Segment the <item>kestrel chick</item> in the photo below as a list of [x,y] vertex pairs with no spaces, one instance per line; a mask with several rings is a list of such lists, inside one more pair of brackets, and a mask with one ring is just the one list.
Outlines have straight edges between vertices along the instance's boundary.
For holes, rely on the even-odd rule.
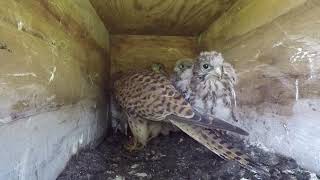
[[192,75],[192,71],[194,60],[189,58],[185,58],[183,59],[179,59],[176,63],[174,70],[174,74],[172,76],[172,82],[178,91],[188,100],[190,97],[190,83]]
[[183,77],[183,75],[182,75],[186,70],[191,69],[192,69],[192,68],[194,61],[193,59],[187,58],[181,58],[183,59],[179,59],[176,63],[174,70],[174,71],[177,75],[178,79],[179,77]]
[[133,147],[134,149],[139,142],[143,147],[149,141],[149,132],[147,123],[150,121],[171,123],[175,125],[190,136],[224,159],[234,160],[239,162],[243,166],[251,170],[252,164],[248,157],[231,146],[220,138],[222,135],[221,130],[226,130],[245,135],[249,134],[243,130],[224,121],[214,117],[201,115],[195,110],[191,106],[173,86],[168,78],[161,74],[148,71],[141,71],[139,72],[130,72],[125,74],[116,81],[115,82],[114,86],[116,98],[119,103],[127,115],[129,124],[130,127],[134,136],[135,143]]
[[224,62],[224,59],[220,53],[213,51],[209,52],[202,52],[195,62],[193,66],[192,75],[190,86],[190,102],[194,108],[202,114],[210,114],[216,117],[226,120],[232,119],[236,121],[234,114],[234,109],[236,105],[236,99],[234,86],[235,86],[237,79],[235,71],[231,64]]
[[[127,135],[128,130],[127,132],[128,127],[127,118],[126,114],[125,114],[119,104],[118,104],[114,95],[114,92],[111,88],[112,95],[110,99],[110,107],[111,115],[112,127],[115,132],[119,131],[120,132],[126,135]],[[113,82],[120,77],[123,73],[122,71],[112,74],[111,78],[111,82]]]
[[165,75],[169,75],[168,74],[164,65],[165,64],[159,63],[154,63],[152,64],[151,65],[151,70],[156,73],[160,73]]

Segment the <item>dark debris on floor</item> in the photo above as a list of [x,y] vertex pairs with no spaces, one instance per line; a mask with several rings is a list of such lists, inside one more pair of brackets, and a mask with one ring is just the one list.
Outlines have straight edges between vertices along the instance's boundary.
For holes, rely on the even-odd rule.
[[309,172],[300,168],[294,160],[271,153],[267,153],[255,148],[251,147],[250,151],[254,160],[267,166],[270,170],[270,176],[255,174],[239,166],[237,163],[223,160],[213,153],[183,133],[174,133],[167,136],[161,136],[150,141],[144,149],[139,151],[129,152],[123,147],[128,138],[120,134],[115,134],[109,137],[95,149],[87,149],[81,150],[78,154],[73,156],[64,170],[56,180],[122,180],[126,179],[131,180],[141,179],[172,180],[183,180],[187,179],[196,180],[200,179],[207,180],[241,180],[249,179],[252,180],[258,179],[287,180],[309,180],[311,177]]

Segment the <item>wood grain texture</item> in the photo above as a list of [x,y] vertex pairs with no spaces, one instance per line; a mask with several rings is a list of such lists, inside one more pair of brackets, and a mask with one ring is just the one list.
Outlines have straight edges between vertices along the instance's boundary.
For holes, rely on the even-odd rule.
[[0,14],[2,14],[2,18],[0,18],[0,58],[1,62],[0,71],[0,79],[1,89],[5,89],[0,95],[0,118],[7,118],[11,121],[21,118],[40,111],[49,111],[59,106],[74,104],[84,99],[102,99],[102,89],[106,83],[106,76],[110,66],[107,66],[107,57],[109,53],[109,35],[103,24],[88,0],[67,0],[63,1],[53,0],[49,1],[41,0],[28,0],[24,1],[0,1]]
[[112,34],[150,35],[185,35],[190,36],[197,35],[208,28],[210,24],[229,8],[236,0],[147,0],[90,0],[97,11],[98,14]]
[[282,1],[274,0],[263,1],[259,0],[238,0],[229,10],[228,12],[224,14],[209,26],[207,30],[201,34],[202,40],[201,47],[212,49],[221,49],[222,45],[226,44],[234,38],[245,34],[267,23],[271,22],[278,17],[286,13],[302,4],[306,2],[306,0],[280,0]]
[[[203,44],[208,49],[220,49],[226,60],[233,64],[239,77],[239,82],[236,90],[239,119],[241,127],[250,131],[249,140],[253,143],[259,144],[273,151],[293,158],[304,167],[314,171],[320,174],[320,147],[319,134],[315,133],[320,131],[320,52],[319,38],[320,0],[309,0],[292,9],[292,2],[295,6],[302,1],[284,1],[263,1],[257,0],[256,4],[252,1],[250,6],[236,13],[229,14],[227,19],[216,21],[225,26],[218,28],[219,24],[213,25],[210,34],[201,38],[207,42]],[[267,11],[262,13],[262,9],[274,9],[270,13]],[[251,21],[251,16],[261,21],[256,22]],[[291,5],[291,10],[282,15]],[[260,3],[266,4],[263,7]],[[265,24],[260,27],[260,23]]]
[[172,71],[176,61],[181,58],[188,57],[192,58],[197,56],[198,51],[197,50],[196,37],[188,37],[166,36],[149,36],[127,35],[111,35],[111,62],[112,72],[120,71],[126,71],[130,69],[136,69],[147,68],[154,62],[159,62],[163,63],[168,70]]

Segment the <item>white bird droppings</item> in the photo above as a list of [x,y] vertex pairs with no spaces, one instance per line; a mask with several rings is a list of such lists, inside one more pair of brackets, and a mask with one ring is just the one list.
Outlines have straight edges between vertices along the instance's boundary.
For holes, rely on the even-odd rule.
[[21,31],[22,30],[24,25],[23,22],[19,21],[17,25],[18,30]]
[[145,173],[136,173],[135,175],[139,177],[146,177],[149,176]]
[[56,67],[54,67],[52,72],[50,72],[51,75],[49,79],[49,83],[53,81],[54,77],[55,77]]

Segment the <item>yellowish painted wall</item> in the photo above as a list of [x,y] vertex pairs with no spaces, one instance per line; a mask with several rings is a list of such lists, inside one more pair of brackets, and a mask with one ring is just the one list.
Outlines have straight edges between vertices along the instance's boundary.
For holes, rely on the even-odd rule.
[[176,61],[181,58],[189,57],[193,58],[193,57],[197,56],[198,50],[196,43],[196,37],[166,36],[147,36],[125,35],[111,35],[111,54],[112,70],[113,72],[122,71],[127,71],[131,69],[137,69],[148,68],[151,64],[155,62],[159,62],[163,63],[168,71],[172,71]]

